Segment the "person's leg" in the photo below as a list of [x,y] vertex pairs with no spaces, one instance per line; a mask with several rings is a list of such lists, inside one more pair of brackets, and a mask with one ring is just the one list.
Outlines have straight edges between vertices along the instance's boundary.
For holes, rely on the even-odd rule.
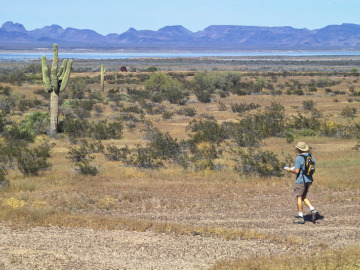
[[303,200],[306,205],[311,209],[309,210],[314,210],[314,209],[310,201],[308,201],[310,200],[306,198]]
[[303,200],[306,205],[310,208],[312,216],[312,221],[315,222],[319,217],[319,213],[312,205],[310,201],[306,198]]
[[302,197],[297,197],[297,201],[298,215],[294,221],[293,222],[293,223],[298,224],[304,224],[305,222],[303,215],[303,210]]
[[297,197],[297,204],[298,212],[301,213],[303,212],[303,210],[302,197]]

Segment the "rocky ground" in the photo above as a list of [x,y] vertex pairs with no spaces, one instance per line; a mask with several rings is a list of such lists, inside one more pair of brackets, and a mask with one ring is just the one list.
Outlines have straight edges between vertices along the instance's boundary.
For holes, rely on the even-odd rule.
[[[255,255],[274,255],[287,253],[312,251],[321,248],[339,248],[349,246],[358,246],[360,241],[360,192],[354,191],[344,191],[328,192],[317,192],[316,201],[323,217],[315,223],[310,222],[310,215],[306,216],[307,222],[303,225],[293,225],[292,220],[294,215],[293,198],[289,196],[284,196],[283,192],[253,196],[245,201],[248,208],[243,213],[234,211],[228,208],[221,211],[220,199],[216,204],[220,207],[211,212],[171,210],[158,213],[152,212],[144,213],[142,218],[157,220],[175,220],[179,223],[217,227],[236,228],[243,228],[276,235],[282,241],[276,241],[269,239],[246,239],[226,240],[219,237],[209,237],[197,235],[156,234],[150,231],[143,232],[116,230],[95,230],[87,228],[73,228],[41,227],[22,229],[9,227],[3,223],[0,227],[0,269],[75,269],[79,270],[120,269],[209,269],[216,261]],[[241,198],[236,203],[244,202]]]

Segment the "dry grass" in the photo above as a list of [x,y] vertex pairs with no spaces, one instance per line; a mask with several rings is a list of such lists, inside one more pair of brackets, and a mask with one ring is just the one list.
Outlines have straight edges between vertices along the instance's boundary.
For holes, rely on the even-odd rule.
[[280,256],[260,257],[254,257],[241,259],[233,261],[226,261],[217,263],[211,270],[253,270],[257,269],[260,270],[307,270],[313,269],[326,270],[335,270],[342,269],[353,270],[360,269],[360,247],[347,247],[349,248],[332,250],[326,249],[315,251],[309,254],[289,254]]

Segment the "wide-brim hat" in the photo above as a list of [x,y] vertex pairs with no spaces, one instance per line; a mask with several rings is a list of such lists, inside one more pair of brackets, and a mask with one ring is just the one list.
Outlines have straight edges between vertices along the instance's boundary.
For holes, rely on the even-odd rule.
[[309,146],[304,143],[306,142],[298,142],[296,146],[294,147],[296,148],[300,150],[300,151],[307,152],[309,150]]

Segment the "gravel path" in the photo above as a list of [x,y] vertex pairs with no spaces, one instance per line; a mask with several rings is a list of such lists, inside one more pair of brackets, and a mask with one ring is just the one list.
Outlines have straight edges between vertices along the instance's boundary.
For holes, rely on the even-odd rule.
[[[12,270],[45,269],[109,270],[114,269],[207,269],[220,260],[256,255],[269,255],[307,251],[325,247],[334,248],[339,248],[352,245],[360,246],[360,192],[345,192],[331,193],[333,200],[327,200],[329,194],[317,192],[317,200],[324,217],[316,223],[308,222],[304,225],[292,225],[293,208],[288,206],[292,201],[267,207],[266,203],[270,204],[274,201],[280,201],[280,195],[269,196],[264,194],[262,198],[253,198],[249,206],[255,210],[240,212],[230,208],[221,211],[217,209],[202,212],[176,211],[148,212],[136,217],[152,220],[175,221],[180,224],[191,224],[198,226],[222,227],[231,229],[242,228],[273,234],[285,240],[281,242],[261,239],[245,240],[241,239],[228,241],[218,237],[206,237],[199,235],[180,235],[156,234],[152,232],[138,232],[118,230],[95,230],[87,228],[74,228],[40,227],[25,229],[15,229],[0,223],[0,269]],[[298,238],[304,240],[304,245],[295,244]],[[256,202],[263,202],[265,207],[256,204]],[[290,238],[294,240],[290,242],[284,241]]]

